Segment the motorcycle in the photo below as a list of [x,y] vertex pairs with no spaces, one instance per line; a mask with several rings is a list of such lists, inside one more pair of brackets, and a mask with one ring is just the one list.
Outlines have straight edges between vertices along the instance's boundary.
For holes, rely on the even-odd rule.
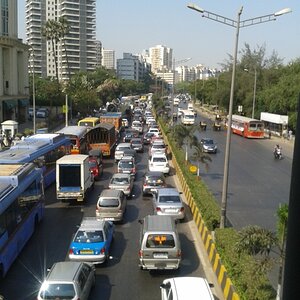
[[274,158],[276,159],[280,159],[278,160],[282,159],[282,155],[281,150],[280,148],[276,148],[274,151]]

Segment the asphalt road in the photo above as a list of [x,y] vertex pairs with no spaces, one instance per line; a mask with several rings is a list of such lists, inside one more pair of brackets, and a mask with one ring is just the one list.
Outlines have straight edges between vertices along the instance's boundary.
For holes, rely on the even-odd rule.
[[[207,276],[204,272],[211,274],[211,268],[207,261],[200,261],[206,257],[199,244],[199,240],[195,237],[197,230],[191,231],[194,225],[189,215],[183,223],[178,224],[178,228],[183,252],[183,259],[180,269],[176,271],[155,272],[143,271],[138,268],[138,244],[140,225],[137,221],[148,214],[152,214],[151,197],[143,197],[141,192],[142,182],[142,177],[147,168],[147,148],[144,154],[138,154],[137,175],[134,186],[134,195],[127,203],[127,208],[124,224],[116,224],[116,233],[111,253],[112,259],[105,264],[97,267],[96,274],[96,285],[91,294],[90,300],[98,299],[109,300],[128,299],[132,300],[149,299],[160,299],[160,291],[159,286],[165,278],[177,276]],[[9,271],[5,278],[0,284],[0,293],[8,300],[28,300],[35,299],[39,288],[47,272],[47,268],[51,267],[54,262],[66,260],[71,238],[83,216],[95,216],[95,209],[97,198],[101,191],[108,186],[108,181],[116,169],[116,165],[112,159],[104,159],[104,173],[100,181],[96,183],[94,190],[90,194],[87,202],[83,205],[60,203],[56,197],[54,184],[46,192],[46,202],[45,217],[28,243]],[[171,176],[167,178],[167,183],[171,186],[175,185],[174,178]],[[217,287],[213,292],[218,295]],[[222,299],[220,295],[217,299]]]

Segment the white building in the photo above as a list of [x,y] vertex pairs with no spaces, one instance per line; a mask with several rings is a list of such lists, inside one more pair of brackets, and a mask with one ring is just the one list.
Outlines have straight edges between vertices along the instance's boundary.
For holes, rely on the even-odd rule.
[[[34,55],[32,58],[34,66],[35,74],[44,77],[49,76],[56,77],[55,53],[57,57],[58,76],[60,80],[68,79],[69,74],[73,74],[78,71],[93,71],[96,67],[96,0],[79,0],[75,1],[57,0],[26,0],[26,37],[27,43],[34,49]],[[41,33],[42,26],[49,20],[53,20],[58,21],[61,16],[66,19],[70,27],[69,33],[65,37],[65,43],[62,41],[55,44],[53,50],[52,42],[44,38]]]
[[115,52],[114,50],[110,50],[102,48],[102,58],[101,65],[106,68],[109,69],[115,69]]
[[0,1],[0,8],[1,12],[0,19],[0,95],[0,122],[12,119],[21,123],[26,121],[26,108],[29,102],[28,59],[28,46],[23,43],[22,40],[18,39],[18,19],[17,0]]
[[166,47],[162,45],[157,45],[157,46],[149,48],[149,55],[151,67],[152,72],[156,74],[156,73],[160,71],[164,71],[168,72],[168,71],[172,70],[172,60],[173,50],[170,48]]

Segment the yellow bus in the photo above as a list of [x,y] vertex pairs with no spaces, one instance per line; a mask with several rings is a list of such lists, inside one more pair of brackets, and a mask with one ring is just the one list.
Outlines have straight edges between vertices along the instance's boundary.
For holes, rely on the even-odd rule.
[[78,121],[78,126],[94,127],[99,124],[100,124],[100,119],[97,117],[87,117]]

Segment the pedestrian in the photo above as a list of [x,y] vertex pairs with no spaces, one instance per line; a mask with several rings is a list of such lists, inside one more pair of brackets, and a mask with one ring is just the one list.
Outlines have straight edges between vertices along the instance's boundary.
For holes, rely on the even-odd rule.
[[290,141],[292,138],[292,130],[289,130],[288,133],[288,137]]
[[269,135],[269,139],[271,139],[271,130],[269,129],[268,131]]

